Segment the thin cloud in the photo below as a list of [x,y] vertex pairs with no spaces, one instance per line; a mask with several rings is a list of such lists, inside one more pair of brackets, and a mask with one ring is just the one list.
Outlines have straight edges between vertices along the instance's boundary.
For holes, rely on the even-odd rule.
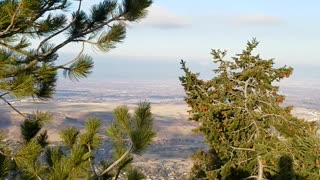
[[169,10],[163,7],[157,5],[153,5],[149,8],[149,12],[146,18],[142,20],[143,21],[136,26],[141,26],[148,27],[166,29],[175,28],[179,28],[188,26],[192,23],[191,22],[188,18],[180,16]]
[[282,18],[269,15],[263,14],[242,14],[232,18],[233,23],[239,24],[242,25],[242,24],[247,25],[266,25],[264,26],[279,25],[284,24],[285,22]]

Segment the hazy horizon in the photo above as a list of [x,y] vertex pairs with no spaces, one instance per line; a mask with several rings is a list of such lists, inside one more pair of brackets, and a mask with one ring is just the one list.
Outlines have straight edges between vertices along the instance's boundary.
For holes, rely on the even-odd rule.
[[[173,58],[169,59],[163,58],[163,60],[159,57],[149,58],[151,59],[140,57],[113,57],[106,54],[105,56],[101,56],[93,54],[92,56],[94,61],[94,67],[92,71],[88,78],[94,80],[106,80],[110,81],[114,80],[129,81],[144,81],[161,80],[178,81],[180,76],[184,74],[180,68],[181,68],[180,62],[182,58]],[[294,68],[293,75],[287,78],[293,80],[314,80],[320,78],[320,65],[304,65],[291,63],[284,64],[280,62],[275,57],[275,67],[280,67],[285,65],[290,66]],[[186,58],[182,60],[187,61],[187,65],[191,70],[193,72],[199,72],[201,78],[207,79],[212,78],[215,74],[211,71],[217,67],[213,62],[212,58],[209,56],[208,60],[198,62],[191,59]],[[73,57],[69,54],[63,54],[61,59],[67,59]],[[266,60],[271,57],[265,57]]]
[[[211,71],[214,67],[212,63],[211,49],[217,49],[228,50],[229,57],[241,52],[245,47],[247,41],[256,38],[260,43],[258,47],[254,52],[260,54],[263,59],[275,58],[275,66],[291,65],[295,70],[293,76],[289,79],[313,79],[320,78],[320,59],[318,55],[320,24],[316,23],[320,16],[317,9],[320,5],[320,1],[311,0],[306,3],[302,1],[292,0],[278,1],[274,0],[264,1],[228,1],[204,0],[197,2],[190,0],[185,0],[182,4],[178,1],[166,0],[159,1],[155,0],[146,17],[137,23],[129,23],[126,37],[123,43],[116,44],[116,48],[106,53],[99,52],[89,45],[85,46],[85,53],[93,57],[95,63],[95,67],[90,78],[94,79],[119,80],[178,80],[178,76],[182,74],[179,63],[181,59],[185,60],[192,71],[201,73],[201,77],[208,78],[212,77]],[[81,48],[81,44],[73,43],[61,49],[59,61],[61,64],[75,57]],[[85,11],[89,11],[89,7],[97,1],[83,1]]]

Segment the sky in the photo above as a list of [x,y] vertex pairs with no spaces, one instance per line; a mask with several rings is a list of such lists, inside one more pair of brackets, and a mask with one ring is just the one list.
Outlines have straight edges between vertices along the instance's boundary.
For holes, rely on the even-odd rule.
[[[308,0],[304,1],[296,0],[219,0],[155,0],[151,8],[150,6],[148,16],[140,22],[128,25],[127,38],[114,49],[107,53],[93,51],[91,47],[86,47],[86,53],[92,55],[95,60],[96,66],[92,74],[92,78],[109,79],[177,79],[181,72],[179,63],[181,59],[185,60],[192,70],[202,73],[205,79],[213,75],[211,71],[214,67],[210,53],[212,49],[220,49],[227,50],[230,57],[240,52],[245,46],[247,41],[255,37],[260,43],[259,47],[255,52],[261,54],[262,58],[268,59],[274,58],[277,66],[288,65],[295,69],[294,78],[320,78],[320,58],[318,54],[320,47],[320,11],[318,11],[320,0]],[[62,50],[65,58],[74,56],[78,52],[79,46],[73,45]],[[84,0],[84,7],[89,7],[99,0]]]

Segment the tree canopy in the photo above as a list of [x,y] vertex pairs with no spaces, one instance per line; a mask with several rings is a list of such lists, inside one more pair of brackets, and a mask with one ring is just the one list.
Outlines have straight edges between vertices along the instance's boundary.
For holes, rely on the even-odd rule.
[[[126,22],[134,22],[138,21],[146,15],[148,7],[152,4],[152,0],[124,0],[120,3],[116,0],[104,0],[92,6],[89,12],[84,11],[82,5],[82,0],[72,1],[74,0],[2,0],[0,3],[0,98],[9,104],[5,97],[10,96],[13,98],[23,98],[30,97],[38,99],[46,99],[51,98],[55,90],[57,78],[57,71],[62,70],[65,77],[75,80],[87,77],[94,65],[92,58],[90,56],[83,54],[85,46],[89,45],[100,51],[106,52],[115,47],[117,43],[122,42],[126,35]],[[63,64],[56,64],[59,59],[59,51],[67,45],[73,43],[82,44],[82,48],[76,56],[68,62]],[[17,113],[23,114],[16,109]]]
[[[59,70],[63,71],[64,76],[73,80],[85,78],[90,74],[94,65],[92,58],[83,53],[86,46],[91,46],[95,49],[106,53],[125,39],[126,34],[127,22],[137,22],[146,16],[148,7],[152,4],[152,0],[100,0],[87,11],[83,10],[83,0],[0,0],[0,98],[25,119],[20,125],[21,139],[12,144],[3,136],[0,140],[0,177],[13,179],[105,179],[118,178],[121,172],[126,172],[127,179],[141,179],[145,176],[131,166],[133,159],[133,154],[141,154],[152,141],[155,134],[152,128],[153,118],[150,109],[150,104],[146,102],[140,103],[132,116],[129,112],[128,107],[124,106],[116,108],[114,113],[115,121],[107,130],[106,134],[112,145],[114,152],[110,161],[103,161],[95,158],[95,150],[102,145],[101,129],[102,123],[98,118],[89,118],[85,125],[85,132],[80,132],[75,126],[61,130],[60,135],[64,142],[63,146],[51,146],[48,140],[48,135],[43,126],[53,118],[49,113],[37,111],[32,114],[27,114],[14,107],[9,99],[18,99],[31,98],[39,100],[46,100],[51,98],[55,91]],[[63,64],[59,64],[61,57],[61,50],[70,44],[80,44],[82,47],[74,57]]]
[[186,66],[184,61],[180,62],[185,75],[179,78],[186,92],[185,100],[191,109],[189,112],[191,116],[190,120],[198,122],[199,127],[194,131],[203,134],[210,150],[200,150],[193,155],[194,165],[189,179],[276,179],[280,177],[290,177],[298,179],[319,179],[320,161],[320,140],[316,136],[316,124],[295,117],[291,114],[292,106],[286,107],[281,104],[286,98],[278,93],[279,89],[274,83],[290,76],[293,70],[291,67],[274,68],[274,59],[263,59],[259,56],[252,53],[259,43],[254,39],[247,43],[247,48],[229,60],[225,60],[227,55],[226,51],[212,50],[213,59],[218,68],[214,70],[215,76],[209,80],[201,80],[198,73],[192,73]]

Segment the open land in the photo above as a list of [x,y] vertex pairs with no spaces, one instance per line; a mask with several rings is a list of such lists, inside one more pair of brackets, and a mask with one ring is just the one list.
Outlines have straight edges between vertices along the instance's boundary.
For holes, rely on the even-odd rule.
[[[157,136],[147,152],[140,156],[135,156],[135,165],[145,172],[150,179],[185,179],[192,164],[189,156],[198,149],[207,149],[202,136],[192,133],[192,129],[196,128],[196,124],[192,122],[188,121],[187,106],[183,101],[184,94],[182,89],[177,82],[109,82],[104,84],[98,83],[69,85],[61,83],[54,99],[47,102],[34,102],[30,99],[17,101],[12,99],[12,103],[22,112],[29,113],[36,110],[47,111],[53,114],[54,120],[45,126],[48,131],[50,143],[58,144],[60,140],[59,133],[60,130],[69,126],[74,126],[82,130],[85,122],[88,117],[96,117],[100,118],[105,126],[111,125],[113,118],[112,110],[119,105],[127,104],[132,111],[138,101],[146,99],[152,103],[152,112],[155,118],[154,128],[157,133]],[[294,109],[293,114],[309,121],[316,121],[320,122],[320,96],[316,96],[320,91],[320,85],[313,82],[306,86],[305,82],[294,81],[281,84],[281,92],[287,96],[286,105],[294,105]],[[22,120],[21,117],[4,104],[0,104],[0,128],[8,135],[8,139],[19,139],[19,126]],[[110,153],[110,146],[107,141],[96,153],[99,158],[106,158]],[[100,133],[104,135],[104,129]]]

